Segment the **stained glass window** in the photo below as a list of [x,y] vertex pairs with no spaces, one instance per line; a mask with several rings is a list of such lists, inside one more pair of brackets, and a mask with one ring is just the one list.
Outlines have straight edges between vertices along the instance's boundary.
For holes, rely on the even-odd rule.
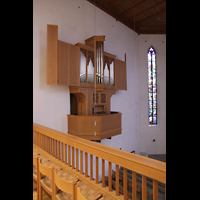
[[148,51],[148,117],[149,125],[153,124],[157,124],[157,79],[156,62],[156,54],[155,49],[151,46]]

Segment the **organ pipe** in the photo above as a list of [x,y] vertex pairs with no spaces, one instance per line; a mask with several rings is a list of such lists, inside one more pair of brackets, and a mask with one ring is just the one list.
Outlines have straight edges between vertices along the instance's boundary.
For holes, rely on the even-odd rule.
[[98,47],[96,53],[97,51],[97,62],[96,75],[96,79],[98,84],[102,84],[103,82],[103,43]]

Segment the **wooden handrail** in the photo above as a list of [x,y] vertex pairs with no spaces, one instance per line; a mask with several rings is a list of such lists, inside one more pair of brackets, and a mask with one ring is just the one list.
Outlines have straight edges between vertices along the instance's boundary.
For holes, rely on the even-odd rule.
[[[66,151],[66,145],[68,145],[68,151],[72,146],[72,168],[76,168],[74,166],[74,162],[78,162],[78,159],[74,160],[74,148],[80,150],[80,156],[82,160],[82,153],[84,152],[102,159],[103,164],[105,160],[109,162],[109,173],[112,173],[110,167],[113,162],[117,167],[121,166],[125,169],[128,169],[135,173],[139,173],[144,176],[149,177],[155,180],[155,183],[158,181],[166,183],[166,163],[145,157],[120,150],[90,141],[68,134],[46,127],[35,123],[33,123],[33,143],[45,150],[52,155],[52,154],[57,157],[64,162],[63,156],[63,152],[60,152],[60,147],[57,153],[57,142],[54,143],[54,141],[59,141],[58,146],[65,144],[65,153]],[[109,183],[109,191],[111,191],[112,179]],[[81,173],[83,173],[83,167],[81,162]],[[102,183],[103,188],[106,183]],[[88,165],[86,171],[90,168]],[[116,187],[119,187],[119,184],[117,183]],[[68,152],[68,156],[71,156],[69,152]],[[67,165],[67,161],[65,158],[65,162]],[[158,188],[154,188],[156,192]],[[99,159],[96,159],[97,164]],[[154,183],[155,187],[158,185]],[[95,162],[94,158],[92,162]],[[69,162],[67,166],[70,166]],[[66,152],[65,157],[66,159]],[[53,147],[56,146],[56,148]],[[95,176],[98,177],[98,175]],[[104,180],[104,178],[101,179]]]

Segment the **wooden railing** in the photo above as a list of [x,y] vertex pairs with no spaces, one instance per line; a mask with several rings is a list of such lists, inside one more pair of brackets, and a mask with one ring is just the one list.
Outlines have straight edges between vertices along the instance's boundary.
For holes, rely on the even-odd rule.
[[[97,143],[93,142],[68,134],[55,130],[51,129],[35,123],[33,123],[33,143],[59,160],[78,172],[80,171],[81,175],[85,173],[85,177],[90,177],[90,180],[93,180],[93,172],[95,171],[94,175],[96,184],[99,184],[100,180],[102,181],[102,187],[106,187],[105,184],[105,172],[109,171],[108,172],[108,191],[112,191],[112,166],[115,166],[116,174],[116,196],[119,196],[119,166],[123,166],[123,195],[124,199],[127,200],[127,169],[132,170],[132,199],[136,200],[137,190],[136,177],[136,173],[142,174],[142,200],[147,200],[147,177],[153,178],[153,200],[158,200],[158,181],[166,184],[166,163],[158,161],[135,154],[133,154]],[[108,171],[105,167],[105,164],[106,160],[108,163]],[[93,171],[93,165],[96,165],[96,170]],[[165,186],[165,200],[166,198],[166,185]],[[85,159],[83,159],[83,152],[85,155]],[[100,159],[102,160],[101,165],[100,164]],[[95,159],[92,159],[94,155]],[[83,171],[83,166],[85,170]]]

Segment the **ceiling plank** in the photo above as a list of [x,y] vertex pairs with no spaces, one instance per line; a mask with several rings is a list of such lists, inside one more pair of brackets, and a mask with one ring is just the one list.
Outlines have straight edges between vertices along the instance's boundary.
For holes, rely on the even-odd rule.
[[144,3],[149,0],[144,0],[138,3],[139,4],[134,5],[131,7],[120,13],[123,14],[124,14],[135,8]]
[[131,29],[138,33],[137,29],[134,29],[134,27],[133,23],[118,12],[112,8],[103,0],[86,0],[91,3],[97,7],[113,17],[117,20],[119,21]]
[[[167,1],[162,0],[158,3],[154,3],[154,6],[150,5],[150,8],[146,8],[146,3],[144,3],[150,0],[141,0],[137,1],[138,3],[134,5],[135,0],[129,0],[131,2],[129,3],[127,2],[125,11],[123,8],[115,9],[115,7],[120,5],[124,2],[128,0],[114,0],[110,1],[106,0],[86,0],[90,3],[94,5],[111,16],[117,20],[115,21],[119,21],[134,31],[139,34],[166,34],[166,6],[164,10],[159,11],[159,10],[160,9],[155,9],[156,12],[158,10],[158,12],[153,14],[150,10],[163,3]],[[125,13],[130,11],[134,8],[134,12],[138,14],[135,16],[137,16],[143,13],[145,13],[145,15],[150,11],[151,15],[144,18],[137,19],[134,15],[130,20],[126,14]],[[142,8],[144,4],[145,10],[141,11],[141,6]],[[163,4],[160,8],[165,6],[167,4]],[[123,12],[121,11],[124,10]]]
[[109,6],[113,7],[113,6],[121,1],[122,0],[116,0],[112,1],[110,4],[109,2]]
[[154,8],[164,3],[166,3],[166,0],[164,0],[152,6],[151,7],[144,10],[136,14],[131,16],[131,17],[128,18],[131,19],[131,18],[139,16],[139,15],[149,11],[153,9],[156,9]]
[[163,10],[150,16],[148,16],[148,17],[136,22],[137,27],[139,23],[140,24],[153,18],[157,17],[162,14],[166,12],[166,9],[163,9]]

